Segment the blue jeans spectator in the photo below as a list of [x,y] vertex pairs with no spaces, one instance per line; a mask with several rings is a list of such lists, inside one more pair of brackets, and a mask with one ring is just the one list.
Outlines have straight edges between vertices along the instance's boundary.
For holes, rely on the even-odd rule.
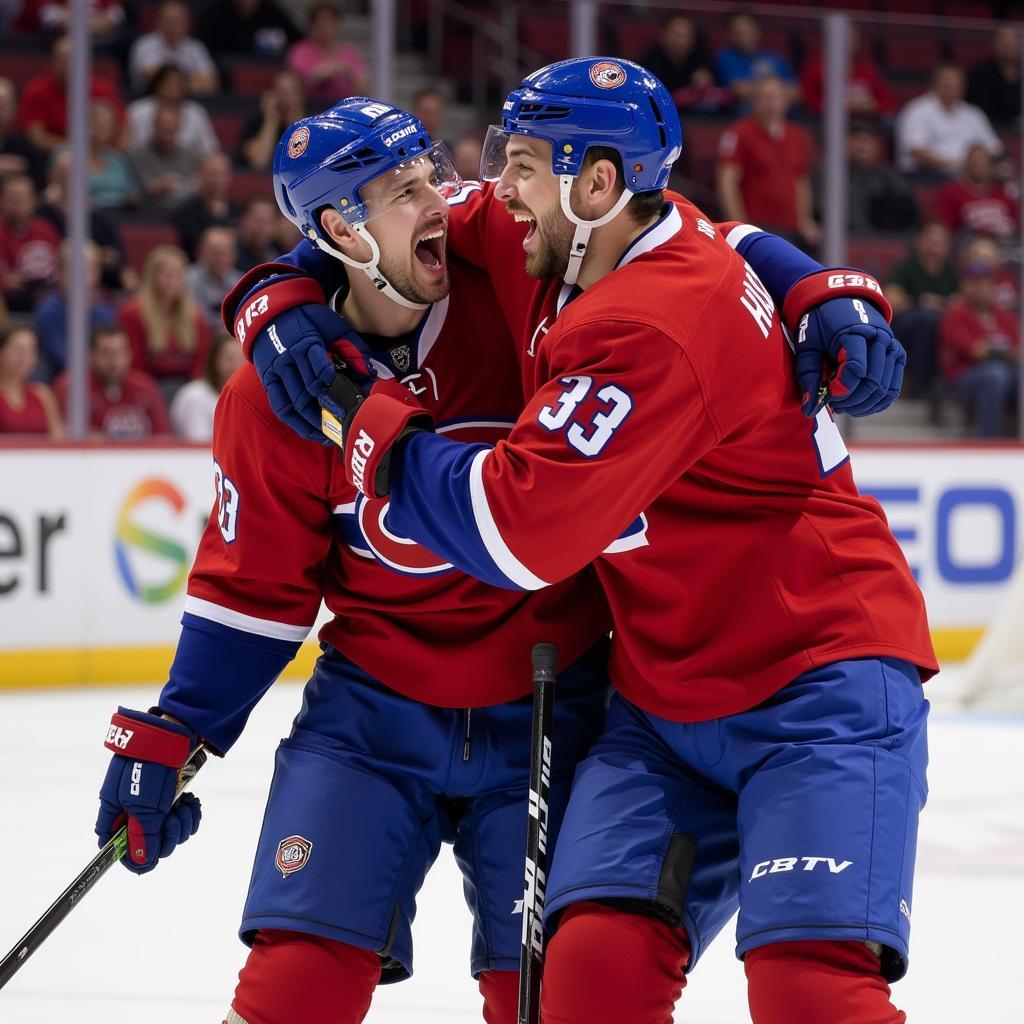
[[952,394],[967,405],[971,419],[971,432],[977,436],[991,438],[1002,436],[1005,416],[1015,403],[1018,385],[1018,371],[1015,365],[1001,358],[989,358],[974,365],[960,375],[953,383],[951,389]]

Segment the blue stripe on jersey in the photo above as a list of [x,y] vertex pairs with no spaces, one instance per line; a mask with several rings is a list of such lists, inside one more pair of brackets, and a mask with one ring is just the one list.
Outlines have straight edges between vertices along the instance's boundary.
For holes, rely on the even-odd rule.
[[493,536],[486,541],[488,513],[475,508],[472,482],[475,461],[493,450],[487,445],[458,443],[432,433],[420,432],[413,435],[396,454],[397,462],[392,472],[391,503],[386,522],[389,530],[417,542],[463,571],[485,582],[508,589],[533,589],[506,559],[500,567]]
[[782,238],[755,229],[743,237],[735,246],[736,251],[749,263],[776,303],[781,307],[788,292],[799,280],[823,269],[822,265]]
[[185,612],[182,619],[182,629],[167,683],[162,690],[158,703],[160,710],[178,719],[203,738],[219,753],[226,753],[240,735],[253,708],[299,649],[300,644],[241,631]]

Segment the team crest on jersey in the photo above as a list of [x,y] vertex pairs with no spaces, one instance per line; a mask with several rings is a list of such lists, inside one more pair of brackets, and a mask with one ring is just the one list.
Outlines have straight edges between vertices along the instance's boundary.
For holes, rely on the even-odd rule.
[[275,861],[276,868],[281,872],[283,879],[303,868],[308,862],[312,849],[313,843],[300,835],[292,835],[280,842],[278,846]]
[[626,73],[622,66],[614,62],[604,61],[590,67],[589,76],[593,84],[599,88],[606,89],[613,89],[622,85],[626,79]]
[[390,358],[394,366],[398,371],[403,372],[407,371],[411,365],[411,351],[409,345],[401,345],[389,350]]
[[305,151],[309,143],[310,133],[308,128],[304,126],[295,130],[290,137],[288,142],[287,149],[289,157],[294,159],[300,157]]

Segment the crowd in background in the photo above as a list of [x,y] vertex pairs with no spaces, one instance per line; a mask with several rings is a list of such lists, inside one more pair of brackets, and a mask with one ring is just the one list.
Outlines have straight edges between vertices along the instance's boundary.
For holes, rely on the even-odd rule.
[[[123,440],[165,434],[208,441],[216,396],[238,361],[237,348],[222,334],[219,302],[247,269],[294,245],[298,237],[273,200],[269,171],[277,141],[288,124],[345,96],[368,91],[368,68],[360,51],[345,41],[343,13],[331,3],[314,2],[298,21],[276,0],[164,0],[141,9],[111,0],[92,0],[91,17],[97,60],[89,86],[90,244],[88,248],[91,426],[96,434]],[[850,115],[847,223],[852,236],[912,235],[909,253],[884,271],[898,334],[911,354],[906,395],[926,401],[937,424],[951,404],[961,406],[968,432],[993,438],[1012,431],[1019,350],[1015,277],[1019,216],[1015,162],[1003,141],[1020,127],[1020,69],[1017,30],[1007,24],[994,31],[989,55],[970,69],[940,62],[926,91],[900,105],[868,38],[851,31],[846,97]],[[823,101],[823,62],[813,46],[796,68],[786,54],[763,44],[761,22],[747,10],[736,10],[719,25],[720,47],[707,46],[708,23],[681,13],[667,15],[650,50],[630,54],[666,82],[687,128],[713,124],[715,136],[691,132],[674,184],[716,218],[754,222],[815,253],[821,239],[822,182],[816,133]],[[61,435],[67,391],[65,199],[69,161],[65,96],[70,51],[67,0],[0,0],[0,30],[49,49],[48,69],[16,86],[0,78],[0,431]],[[231,93],[239,57],[275,58],[276,69],[226,147],[209,113],[215,99]],[[174,226],[177,244],[156,244],[133,266],[120,236],[125,222],[142,217]],[[415,96],[414,109],[436,138],[445,138],[445,93],[426,87]],[[474,132],[448,141],[465,176],[476,177],[481,138]],[[238,199],[238,176],[259,176],[260,187]]]

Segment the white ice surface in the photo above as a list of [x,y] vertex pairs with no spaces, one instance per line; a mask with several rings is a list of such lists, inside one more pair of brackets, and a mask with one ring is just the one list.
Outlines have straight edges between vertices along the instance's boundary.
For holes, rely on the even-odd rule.
[[[149,1024],[219,1024],[227,1007],[245,952],[236,935],[276,744],[300,704],[299,686],[279,683],[259,706],[242,740],[225,761],[211,761],[192,787],[202,797],[205,817],[198,835],[151,874],[140,879],[115,866],[0,994],[2,1024],[59,1024],[142,1020]],[[913,952],[910,975],[894,988],[894,1000],[916,1024],[975,1021],[996,1024],[1023,1022],[1018,983],[1024,914],[1024,718],[967,715],[939,705],[931,725],[930,800],[922,821],[913,915]],[[146,708],[157,692],[149,687],[0,696],[0,954],[7,951],[93,855],[92,834],[97,790],[108,758],[100,745],[114,704]],[[421,895],[415,927],[416,974],[410,981],[378,990],[367,1024],[467,1024],[480,1021],[480,999],[468,972],[469,922],[454,861],[446,846]],[[691,976],[675,1018],[688,1024],[742,1024],[747,1021],[743,972],[732,952],[731,929],[722,935]]]

